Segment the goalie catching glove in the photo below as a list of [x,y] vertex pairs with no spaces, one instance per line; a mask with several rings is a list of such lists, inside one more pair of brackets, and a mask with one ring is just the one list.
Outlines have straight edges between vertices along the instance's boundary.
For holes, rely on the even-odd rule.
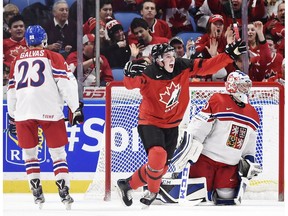
[[192,138],[191,134],[186,131],[184,133],[183,139],[179,142],[181,142],[180,146],[178,147],[174,153],[173,157],[171,160],[171,164],[175,167],[176,171],[182,171],[185,166],[186,166],[187,162],[191,162],[191,160],[194,164],[198,159],[202,151],[203,147],[202,143]]
[[247,159],[242,159],[239,161],[238,168],[238,172],[241,178],[242,177],[247,177],[245,178],[250,179],[262,172],[262,168],[259,163],[254,163],[250,161]]
[[227,44],[225,49],[225,53],[226,53],[234,60],[238,58],[238,56],[242,55],[243,54],[248,51],[247,50],[246,43],[239,38],[239,39],[230,44]]
[[82,110],[83,106],[83,103],[81,102],[79,102],[79,106],[73,114],[70,108],[68,110],[68,119],[71,126],[73,126],[77,124],[82,124],[84,121],[84,115]]
[[143,72],[147,66],[147,62],[143,59],[137,59],[139,60],[129,61],[125,64],[124,71],[124,75],[128,77],[132,77],[132,78],[136,76],[142,75]]

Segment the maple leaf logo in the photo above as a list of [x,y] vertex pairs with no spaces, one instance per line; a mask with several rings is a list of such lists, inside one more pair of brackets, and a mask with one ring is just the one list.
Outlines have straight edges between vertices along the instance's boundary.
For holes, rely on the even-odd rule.
[[25,51],[26,51],[27,48],[20,45],[21,46],[15,47],[15,48],[10,50],[10,55],[14,60],[16,57],[16,56]]
[[178,101],[179,95],[181,91],[181,88],[179,84],[177,85],[173,84],[175,83],[173,81],[169,87],[166,87],[166,91],[164,93],[160,93],[160,99],[159,101],[165,104],[166,104],[166,108],[168,108],[174,105],[179,103]]
[[184,26],[188,24],[185,23],[187,22],[187,18],[185,14],[183,13],[180,12],[182,11],[176,11],[176,13],[172,14],[174,15],[169,18],[169,22],[171,23],[174,28],[179,28]]

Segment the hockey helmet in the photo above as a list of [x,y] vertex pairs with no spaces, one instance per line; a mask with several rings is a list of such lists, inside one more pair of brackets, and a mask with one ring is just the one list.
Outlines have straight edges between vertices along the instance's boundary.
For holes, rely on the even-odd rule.
[[151,55],[154,61],[156,61],[156,59],[160,57],[161,59],[163,56],[163,54],[171,51],[174,51],[174,47],[167,43],[162,43],[164,44],[157,44],[153,46],[151,51]]
[[34,46],[41,45],[41,44],[45,47],[47,44],[47,35],[44,29],[39,25],[33,25],[28,27],[25,32],[25,39],[28,46]]
[[227,76],[227,80],[225,83],[226,91],[228,92],[235,97],[235,98],[244,103],[248,103],[248,95],[252,86],[252,82],[248,75],[243,72],[239,70],[235,70],[237,71],[231,73]]

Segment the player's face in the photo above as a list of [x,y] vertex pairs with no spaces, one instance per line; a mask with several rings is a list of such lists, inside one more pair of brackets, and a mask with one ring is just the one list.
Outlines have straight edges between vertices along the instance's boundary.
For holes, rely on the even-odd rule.
[[174,68],[175,62],[175,52],[173,51],[168,52],[163,54],[163,59],[162,61],[164,65],[164,68],[167,72],[172,73]]
[[11,37],[12,39],[17,41],[21,40],[24,36],[25,30],[24,22],[20,20],[15,22],[14,22],[11,27],[9,31],[10,31]]

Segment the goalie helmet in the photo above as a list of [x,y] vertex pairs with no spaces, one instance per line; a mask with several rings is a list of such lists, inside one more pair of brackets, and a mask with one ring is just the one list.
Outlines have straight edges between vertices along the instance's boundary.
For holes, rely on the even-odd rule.
[[169,43],[164,43],[162,44],[158,44],[153,46],[151,51],[151,55],[154,61],[156,61],[156,59],[160,57],[160,60],[163,56],[163,54],[171,51],[174,51],[174,47],[168,44]]
[[225,83],[226,91],[228,92],[241,102],[248,104],[248,95],[252,86],[252,82],[248,75],[239,70],[235,70],[237,71],[231,73],[227,76],[227,80]]
[[39,25],[32,25],[34,26],[29,26],[26,30],[25,35],[25,39],[28,46],[32,46],[43,45],[43,47],[46,47],[47,43],[47,35],[44,29]]

